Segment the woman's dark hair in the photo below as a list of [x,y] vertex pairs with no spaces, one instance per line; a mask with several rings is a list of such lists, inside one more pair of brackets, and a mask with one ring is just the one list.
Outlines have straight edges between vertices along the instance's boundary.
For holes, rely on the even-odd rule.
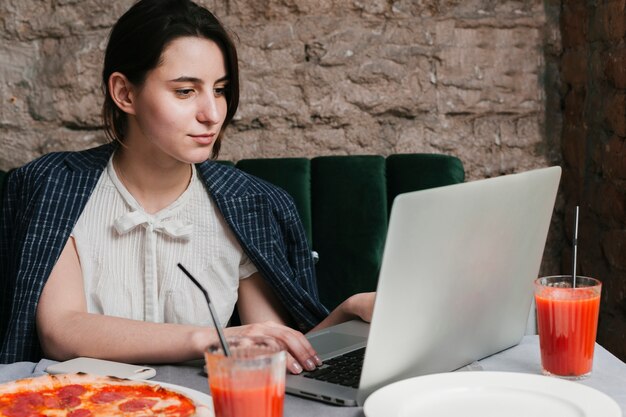
[[189,36],[206,38],[216,43],[223,53],[229,82],[226,89],[227,111],[224,123],[212,150],[212,158],[216,158],[219,153],[223,133],[236,112],[239,100],[238,57],[233,41],[223,26],[211,12],[189,0],[140,0],[135,4],[116,22],[111,31],[105,55],[102,79],[105,98],[102,109],[103,120],[107,136],[114,141],[123,142],[127,129],[127,114],[120,110],[112,100],[108,86],[108,79],[112,73],[119,72],[125,75],[132,84],[139,85],[143,83],[148,72],[158,66],[162,53],[169,43],[178,38]]

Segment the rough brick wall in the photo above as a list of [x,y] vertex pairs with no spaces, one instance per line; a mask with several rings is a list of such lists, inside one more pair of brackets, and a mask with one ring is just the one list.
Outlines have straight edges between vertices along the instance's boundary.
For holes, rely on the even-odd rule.
[[[626,31],[626,8],[624,0],[598,2],[573,1],[564,3],[561,20],[563,51],[561,62],[564,104],[563,119],[562,149],[565,169],[562,183],[567,207],[565,219],[567,234],[572,235],[573,207],[580,204],[580,217],[578,262],[579,274],[600,278],[604,285],[598,338],[599,342],[621,358],[626,360],[626,98],[626,46],[624,42]],[[569,271],[571,251],[567,248],[563,254],[563,269]]]
[[[558,120],[546,125],[544,80],[551,77],[544,53],[559,42],[557,23],[549,21],[542,1],[447,1],[233,0],[226,2],[204,1],[239,37],[243,85],[241,106],[236,122],[225,140],[223,158],[235,158],[295,155],[414,152],[444,152],[458,155],[464,160],[469,178],[478,178],[543,166],[559,160],[557,135],[547,133]],[[103,141],[99,116],[100,96],[99,73],[107,32],[115,19],[133,2],[129,0],[3,0],[0,4],[0,92],[3,98],[0,110],[0,169],[14,167],[50,150],[83,148]]]

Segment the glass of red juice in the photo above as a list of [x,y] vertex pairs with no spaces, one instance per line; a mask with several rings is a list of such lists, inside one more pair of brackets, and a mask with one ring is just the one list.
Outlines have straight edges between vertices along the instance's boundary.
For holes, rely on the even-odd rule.
[[544,374],[575,380],[585,378],[591,374],[599,313],[601,289],[601,282],[596,279],[586,277],[576,276],[576,282],[574,287],[572,276],[563,275],[546,277],[535,280],[535,297],[537,313],[537,324],[539,336],[542,368]]
[[209,386],[213,402],[215,417],[282,417],[285,391],[286,355],[285,350],[281,342],[274,338],[261,336],[257,337],[231,337],[227,339],[231,356],[226,357],[219,343],[211,344],[205,352],[205,357],[209,381]]

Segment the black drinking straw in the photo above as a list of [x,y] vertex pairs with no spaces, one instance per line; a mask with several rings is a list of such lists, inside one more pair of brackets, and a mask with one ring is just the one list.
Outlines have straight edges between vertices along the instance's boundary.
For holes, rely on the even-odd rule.
[[576,206],[575,217],[575,223],[573,239],[573,259],[572,270],[573,284],[573,288],[576,288],[576,269],[577,247],[578,224],[579,220],[579,206]]
[[215,327],[217,331],[220,342],[225,355],[227,357],[231,355],[227,342],[225,338],[220,324],[216,313],[210,300],[208,292],[185,268],[181,263],[176,264],[191,280],[202,292],[207,302],[210,313]]

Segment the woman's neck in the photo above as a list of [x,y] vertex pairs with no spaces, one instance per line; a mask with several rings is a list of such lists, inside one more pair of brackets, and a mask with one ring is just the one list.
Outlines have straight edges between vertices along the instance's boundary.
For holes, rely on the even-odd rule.
[[117,176],[131,194],[147,213],[154,214],[172,204],[188,187],[191,180],[192,170],[191,164],[184,163],[170,158],[151,158],[146,155],[136,155],[133,150],[122,145],[117,149],[113,158],[113,163]]

